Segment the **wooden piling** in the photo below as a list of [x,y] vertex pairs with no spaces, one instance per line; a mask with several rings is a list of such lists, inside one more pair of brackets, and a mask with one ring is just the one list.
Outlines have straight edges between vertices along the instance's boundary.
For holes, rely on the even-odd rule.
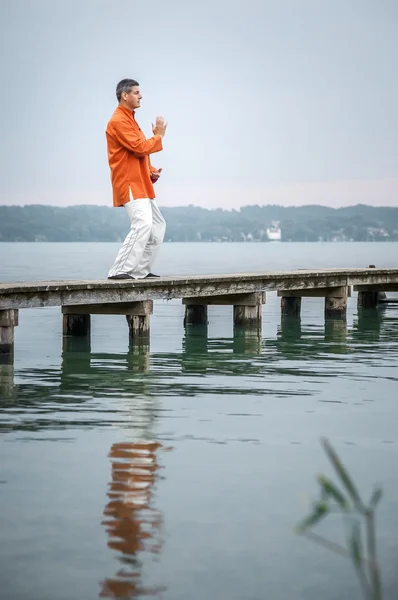
[[[379,291],[359,291],[358,293],[357,304],[358,308],[363,308],[370,309],[377,308],[378,303],[379,299]],[[384,295],[385,297],[385,292]]]
[[207,325],[208,321],[208,313],[207,304],[186,304],[185,308],[184,327],[191,325]]
[[77,337],[89,336],[91,328],[90,314],[63,314],[63,329],[62,327],[63,336],[79,336]]
[[18,324],[18,310],[14,309],[9,309],[7,310],[0,310],[0,358],[1,362],[6,363],[13,360],[14,354],[14,329]]
[[147,301],[136,302],[131,304],[128,310],[125,308],[121,309],[129,314],[126,314],[126,318],[129,328],[130,348],[132,343],[134,344],[138,342],[140,346],[142,343],[147,347],[150,334],[150,317],[153,312],[153,300],[145,300]]
[[281,296],[281,311],[282,315],[299,317],[301,312],[301,297],[287,296]]
[[260,328],[262,320],[262,304],[258,304],[254,306],[248,306],[234,305],[233,313],[234,325],[236,327]]
[[328,294],[325,298],[325,308],[324,312],[325,318],[338,319],[346,319],[347,307],[347,298],[350,291],[346,287],[342,286],[337,288]]
[[130,340],[134,340],[137,338],[148,338],[150,334],[150,315],[148,314],[146,315],[126,315],[126,319],[129,327],[129,334]]
[[347,297],[335,298],[325,297],[325,309],[324,314],[326,318],[345,319],[347,310]]

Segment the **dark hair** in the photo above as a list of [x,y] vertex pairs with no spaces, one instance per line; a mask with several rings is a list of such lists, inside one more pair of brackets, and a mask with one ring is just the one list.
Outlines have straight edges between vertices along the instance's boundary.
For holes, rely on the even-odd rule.
[[130,79],[123,79],[117,84],[116,89],[116,94],[118,102],[120,102],[122,93],[125,92],[129,93],[134,86],[139,86],[139,84],[136,80]]

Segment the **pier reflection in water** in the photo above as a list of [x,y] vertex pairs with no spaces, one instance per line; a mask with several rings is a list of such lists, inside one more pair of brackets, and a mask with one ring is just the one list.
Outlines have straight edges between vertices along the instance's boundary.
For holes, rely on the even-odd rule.
[[[183,334],[181,351],[165,352],[152,352],[148,343],[131,344],[127,353],[91,352],[89,339],[65,338],[60,367],[20,369],[16,383],[12,364],[0,364],[1,426],[4,432],[9,428],[40,430],[47,427],[84,426],[88,422],[99,427],[114,424],[128,427],[124,419],[126,413],[123,403],[90,405],[91,400],[122,397],[148,400],[165,396],[193,395],[211,393],[264,394],[264,389],[257,376],[292,374],[299,377],[305,372],[316,378],[330,375],[330,371],[321,367],[339,355],[346,355],[349,362],[366,363],[368,355],[377,354],[382,359],[390,356],[385,350],[385,345],[391,342],[391,357],[395,356],[398,333],[398,319],[395,311],[360,311],[349,329],[345,321],[326,321],[324,327],[307,325],[295,317],[283,317],[274,338],[265,338],[256,330],[235,330],[233,337],[209,338],[207,327],[188,327]],[[217,374],[232,376],[227,388],[207,385],[206,375],[210,377]],[[312,368],[315,361],[320,361],[316,370]],[[18,420],[12,420],[12,414],[18,414]],[[12,407],[16,412],[8,413],[7,409]],[[288,393],[294,394],[294,390],[284,390]],[[134,409],[144,404],[140,401]],[[88,421],[81,418],[84,413]]]

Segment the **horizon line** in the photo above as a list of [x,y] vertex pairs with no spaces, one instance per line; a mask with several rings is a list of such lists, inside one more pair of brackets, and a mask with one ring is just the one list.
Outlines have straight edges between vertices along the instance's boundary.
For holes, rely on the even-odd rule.
[[[324,208],[334,210],[340,210],[344,209],[362,207],[380,209],[398,209],[398,199],[397,206],[385,205],[376,205],[358,202],[357,203],[336,207],[324,204],[319,204],[315,203],[298,205],[292,204],[291,205],[270,203],[262,204],[255,203],[242,205],[238,208],[212,207],[205,207],[198,204],[187,204],[171,206],[161,206],[162,210],[187,208],[198,208],[207,211],[214,211],[237,212],[244,208],[257,207],[262,208],[269,207],[273,207],[285,209],[296,209],[316,207],[317,208]],[[116,208],[122,208],[122,206],[117,207],[107,204],[100,204],[84,203],[64,205],[42,203],[13,204],[0,204],[0,208],[6,207],[9,208],[24,208],[38,206],[48,208],[56,208],[63,209],[81,207],[97,208],[100,207],[111,209]]]

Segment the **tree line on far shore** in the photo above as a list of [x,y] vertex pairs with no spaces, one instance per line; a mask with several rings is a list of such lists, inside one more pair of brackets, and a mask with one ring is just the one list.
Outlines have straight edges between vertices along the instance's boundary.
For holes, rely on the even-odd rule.
[[[284,207],[276,205],[257,205],[245,206],[237,210],[207,209],[190,205],[183,207],[161,208],[167,224],[165,242],[268,242],[267,229],[278,221],[281,232],[281,240],[285,242],[306,241],[398,241],[398,207],[376,207],[359,205],[336,209],[318,205],[295,207]],[[21,206],[0,206],[0,241],[15,242],[119,242],[124,239],[129,226],[127,216],[123,210],[110,207],[85,205],[65,207],[38,205]]]

